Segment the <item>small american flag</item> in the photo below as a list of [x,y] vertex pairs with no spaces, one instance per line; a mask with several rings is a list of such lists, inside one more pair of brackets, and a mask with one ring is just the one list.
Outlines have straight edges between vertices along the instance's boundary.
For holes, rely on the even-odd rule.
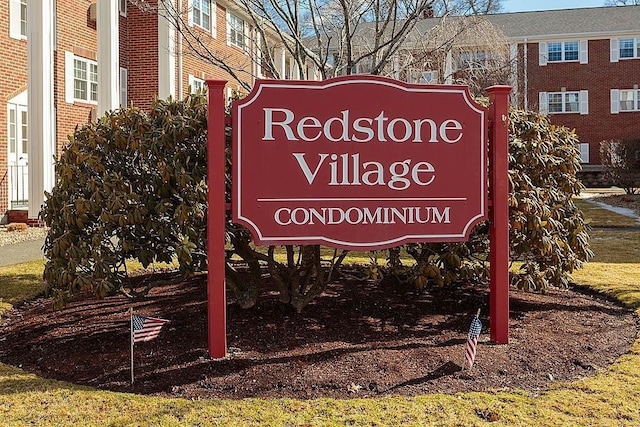
[[168,322],[168,320],[144,316],[133,314],[132,318],[133,328],[133,341],[134,343],[138,342],[149,341],[157,337],[163,325]]
[[466,348],[465,353],[466,361],[471,369],[473,365],[476,357],[477,342],[481,331],[482,325],[479,319],[479,311],[473,319],[471,323],[466,344]]

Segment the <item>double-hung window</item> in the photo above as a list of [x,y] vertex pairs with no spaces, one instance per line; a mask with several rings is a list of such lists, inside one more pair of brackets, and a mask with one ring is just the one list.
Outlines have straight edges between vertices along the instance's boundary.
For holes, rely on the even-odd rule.
[[9,0],[9,29],[10,37],[16,39],[26,39],[27,35],[27,0]]
[[539,45],[539,66],[545,66],[550,63],[578,62],[582,64],[588,64],[588,40],[583,40],[560,41],[540,42]]
[[640,58],[640,37],[628,37],[619,39],[615,38],[610,39],[610,62],[618,62],[619,60],[636,59]]
[[539,101],[540,111],[543,113],[555,114],[566,113],[571,113],[588,114],[588,91],[563,91],[559,92],[540,92]]
[[234,14],[229,12],[228,14],[227,25],[228,30],[227,33],[227,40],[229,45],[235,46],[244,49],[245,47],[245,22],[241,18]]
[[74,60],[74,99],[81,101],[97,102],[97,85],[97,63],[86,59],[76,57]]
[[556,92],[554,93],[548,93],[548,113],[568,113],[579,112],[579,92]]
[[192,75],[188,75],[188,80],[190,89],[190,93],[197,93],[202,90],[207,88],[206,87],[204,83],[204,80],[196,77]]
[[551,42],[547,43],[547,54],[548,62],[564,62],[579,61],[579,41],[566,41],[564,42]]
[[96,104],[98,100],[98,67],[96,61],[74,55],[72,52],[65,52],[65,99],[67,103],[83,102]]
[[212,25],[214,16],[212,14],[212,9],[215,9],[215,3],[212,4],[211,0],[192,0],[191,8],[190,13],[190,18],[191,23],[200,27],[208,31],[212,31],[213,25]]
[[619,39],[619,58],[622,59],[640,58],[640,39],[636,38],[629,38],[627,39]]
[[620,112],[640,112],[640,89],[635,88],[633,89],[611,89],[611,113],[616,114]]

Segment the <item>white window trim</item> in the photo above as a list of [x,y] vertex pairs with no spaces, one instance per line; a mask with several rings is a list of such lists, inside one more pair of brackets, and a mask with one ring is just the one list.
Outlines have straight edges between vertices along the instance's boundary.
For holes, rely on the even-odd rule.
[[[248,39],[249,41],[248,32],[248,24],[243,18],[238,15],[227,10],[226,23],[227,30],[226,31],[227,41],[227,45],[235,47],[244,51],[247,51],[248,47]],[[232,17],[233,17],[241,21],[243,25],[242,33],[243,35],[243,45],[241,46],[231,41],[231,21]]]
[[217,38],[217,5],[216,1],[212,0],[200,0],[203,1],[210,1],[210,18],[211,28],[209,29],[198,24],[194,23],[193,14],[193,0],[188,0],[188,25],[192,27],[197,27],[211,34],[213,38]]
[[22,8],[21,0],[9,0],[9,34],[11,38],[19,40],[27,40],[27,34],[22,34],[21,29],[21,6]]
[[426,70],[421,73],[421,79],[420,83],[431,84],[437,84],[438,82],[438,71],[432,70]]
[[[617,41],[617,48],[618,60],[629,60],[640,59],[640,56],[638,50],[640,46],[640,37],[623,37],[625,38],[620,38],[616,39]],[[633,56],[631,57],[625,57],[623,58],[620,54],[620,42],[623,40],[627,40],[632,38],[633,42]]]
[[[579,91],[571,91],[549,92],[539,92],[539,109],[542,114],[576,114],[587,115],[589,102],[588,99],[588,90],[583,90]],[[549,112],[549,94],[562,94],[562,105],[563,111],[559,111]],[[578,104],[579,106],[578,111],[564,111],[566,103],[565,97],[569,94],[575,94],[578,93]]]
[[118,0],[119,2],[119,12],[121,16],[126,17],[127,17],[127,6],[128,0]]
[[583,164],[587,164],[590,162],[589,143],[580,143],[579,146],[580,158],[580,162]]
[[[626,113],[635,113],[640,112],[640,109],[638,105],[638,98],[640,98],[640,89],[634,88],[628,89],[611,89],[610,93],[611,105],[611,114]],[[621,91],[634,91],[634,96],[633,103],[634,109],[629,110],[625,110],[621,109]]]
[[189,74],[188,77],[189,93],[193,93],[191,94],[197,93],[198,89],[197,91],[196,85],[198,85],[204,90],[206,90],[206,87],[205,80],[194,76],[194,75]]
[[[578,62],[581,64],[588,64],[588,40],[564,40],[562,41],[540,42],[539,45],[539,66],[545,66],[551,63],[571,63]],[[578,58],[574,60],[566,60],[565,57],[566,53],[565,44],[569,42],[578,42]],[[549,59],[549,54],[548,49],[549,43],[561,43],[561,55],[562,59],[553,61]]]
[[[97,105],[98,101],[79,99],[75,99],[74,82],[74,60],[77,59],[86,62],[88,66],[92,64],[97,66],[97,62],[92,60],[74,55],[73,52],[65,51],[65,102],[69,104],[80,103]],[[87,90],[88,97],[90,92],[90,88],[88,85]],[[87,73],[89,73],[89,66],[87,68]],[[88,84],[89,80],[87,80]]]

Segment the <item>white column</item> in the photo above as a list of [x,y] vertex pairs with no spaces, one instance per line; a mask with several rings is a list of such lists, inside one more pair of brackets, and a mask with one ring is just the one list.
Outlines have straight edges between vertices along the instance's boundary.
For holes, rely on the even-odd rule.
[[283,46],[280,50],[280,79],[286,79],[286,50]]
[[448,49],[446,54],[444,71],[445,77],[445,84],[452,84],[453,80],[453,74],[452,53],[450,49]]
[[97,0],[97,31],[98,49],[97,53],[98,73],[98,101],[97,114],[100,118],[107,111],[115,109],[119,107],[119,19],[118,0]]
[[164,0],[170,2],[169,10],[167,10],[167,6],[164,1],[159,2],[158,23],[158,94],[160,99],[165,99],[170,96],[175,99],[176,95],[176,61],[175,36],[176,32],[172,23],[167,18],[171,12],[176,10],[174,0]]
[[29,219],[37,219],[45,199],[44,192],[50,192],[54,183],[54,158],[56,154],[55,117],[53,96],[54,92],[53,78],[54,26],[54,0],[28,0],[27,11],[27,40],[28,108],[28,145],[29,161],[28,170],[29,194],[28,215]]

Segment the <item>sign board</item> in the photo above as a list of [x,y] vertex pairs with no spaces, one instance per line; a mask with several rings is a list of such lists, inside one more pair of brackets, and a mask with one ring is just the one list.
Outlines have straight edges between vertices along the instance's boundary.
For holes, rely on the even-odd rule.
[[258,81],[250,94],[233,105],[233,220],[246,226],[252,233],[256,244],[324,244],[347,249],[381,249],[409,242],[466,240],[473,226],[487,217],[487,111],[473,101],[466,86],[440,85],[436,86],[414,85],[380,77],[359,75],[321,81]]

